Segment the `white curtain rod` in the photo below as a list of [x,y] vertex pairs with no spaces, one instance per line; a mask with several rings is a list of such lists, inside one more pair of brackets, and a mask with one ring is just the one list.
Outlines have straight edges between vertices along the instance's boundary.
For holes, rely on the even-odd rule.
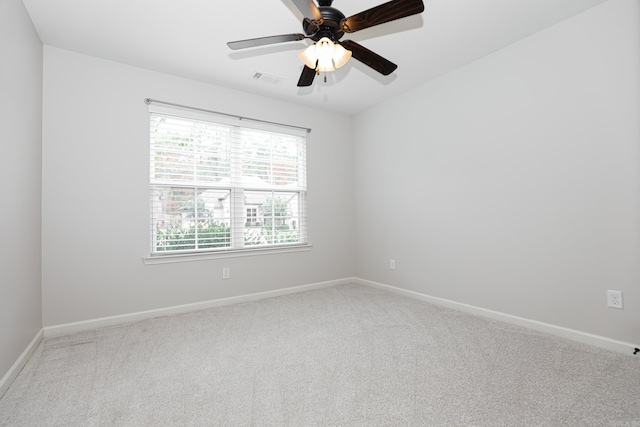
[[143,101],[148,105],[154,103],[188,109],[196,111],[205,112],[228,117],[236,118],[240,120],[245,120],[281,126],[305,130],[307,133],[311,133],[311,128],[307,128],[299,126],[285,124],[241,116],[220,112],[194,107],[179,104],[157,100],[151,98],[147,98]]

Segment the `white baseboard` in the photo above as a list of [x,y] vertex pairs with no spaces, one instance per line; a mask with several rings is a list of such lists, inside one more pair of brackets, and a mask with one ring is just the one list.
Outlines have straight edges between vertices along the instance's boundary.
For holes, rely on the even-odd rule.
[[[23,354],[14,367],[19,366],[17,373],[22,368],[42,338],[42,334],[47,337],[118,325],[153,318],[190,312],[215,307],[269,298],[284,295],[331,287],[351,283],[356,283],[377,288],[442,306],[480,316],[493,319],[539,331],[624,354],[632,355],[635,348],[640,347],[640,344],[634,344],[615,340],[601,336],[516,316],[458,302],[428,295],[356,277],[351,277],[329,281],[225,298],[152,310],[45,327]],[[12,368],[6,376],[0,382],[0,397],[6,381],[10,384],[14,377],[7,381],[8,376],[15,369]]]
[[120,315],[93,319],[83,321],[44,327],[44,336],[48,337],[112,326],[153,318],[190,312],[215,307],[269,298],[278,296],[331,287],[343,284],[353,283],[355,279],[351,278],[344,278],[335,280],[280,289],[232,297],[218,299],[151,310]]
[[546,323],[503,313],[446,299],[430,296],[425,294],[367,280],[358,278],[352,279],[356,283],[373,287],[431,303],[453,309],[484,317],[502,321],[524,327],[530,329],[547,333],[579,342],[628,355],[633,355],[634,349],[640,347],[640,345],[615,340],[605,337]]
[[23,352],[5,375],[0,380],[0,398],[2,398],[4,394],[26,364],[44,337],[44,330],[42,328],[35,336]]

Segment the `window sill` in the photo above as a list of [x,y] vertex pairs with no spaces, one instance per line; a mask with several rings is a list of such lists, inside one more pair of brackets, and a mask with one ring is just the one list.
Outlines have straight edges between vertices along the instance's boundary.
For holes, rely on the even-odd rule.
[[289,253],[309,251],[314,247],[310,244],[305,245],[285,246],[267,248],[251,249],[231,250],[215,252],[197,253],[162,255],[158,255],[143,257],[144,264],[149,265],[172,263],[197,261],[221,259],[262,255],[267,255]]

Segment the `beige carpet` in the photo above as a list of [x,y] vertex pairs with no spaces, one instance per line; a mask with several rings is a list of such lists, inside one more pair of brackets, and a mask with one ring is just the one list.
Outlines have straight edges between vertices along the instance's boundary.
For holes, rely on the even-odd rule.
[[491,320],[476,317],[360,285],[347,285],[156,319],[44,340],[0,402],[0,426],[193,426],[242,425],[277,426],[335,425],[348,426],[406,425],[543,426],[640,426],[640,359],[603,350]]

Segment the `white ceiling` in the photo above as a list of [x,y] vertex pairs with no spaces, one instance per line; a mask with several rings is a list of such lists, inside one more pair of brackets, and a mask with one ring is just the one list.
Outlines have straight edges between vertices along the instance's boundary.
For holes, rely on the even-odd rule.
[[[179,76],[337,112],[353,114],[544,29],[607,0],[424,0],[425,11],[421,14],[346,35],[341,40],[352,39],[397,64],[399,69],[385,77],[353,59],[341,69],[329,74],[327,84],[317,77],[311,87],[301,88],[296,87],[303,65],[296,54],[308,45],[307,40],[233,51],[226,46],[226,41],[302,32],[302,16],[289,0],[119,0],[99,1],[77,0],[23,0],[44,44]],[[378,5],[385,0],[335,0],[333,6],[349,16]],[[285,80],[276,85],[253,79],[255,71],[280,77]]]

